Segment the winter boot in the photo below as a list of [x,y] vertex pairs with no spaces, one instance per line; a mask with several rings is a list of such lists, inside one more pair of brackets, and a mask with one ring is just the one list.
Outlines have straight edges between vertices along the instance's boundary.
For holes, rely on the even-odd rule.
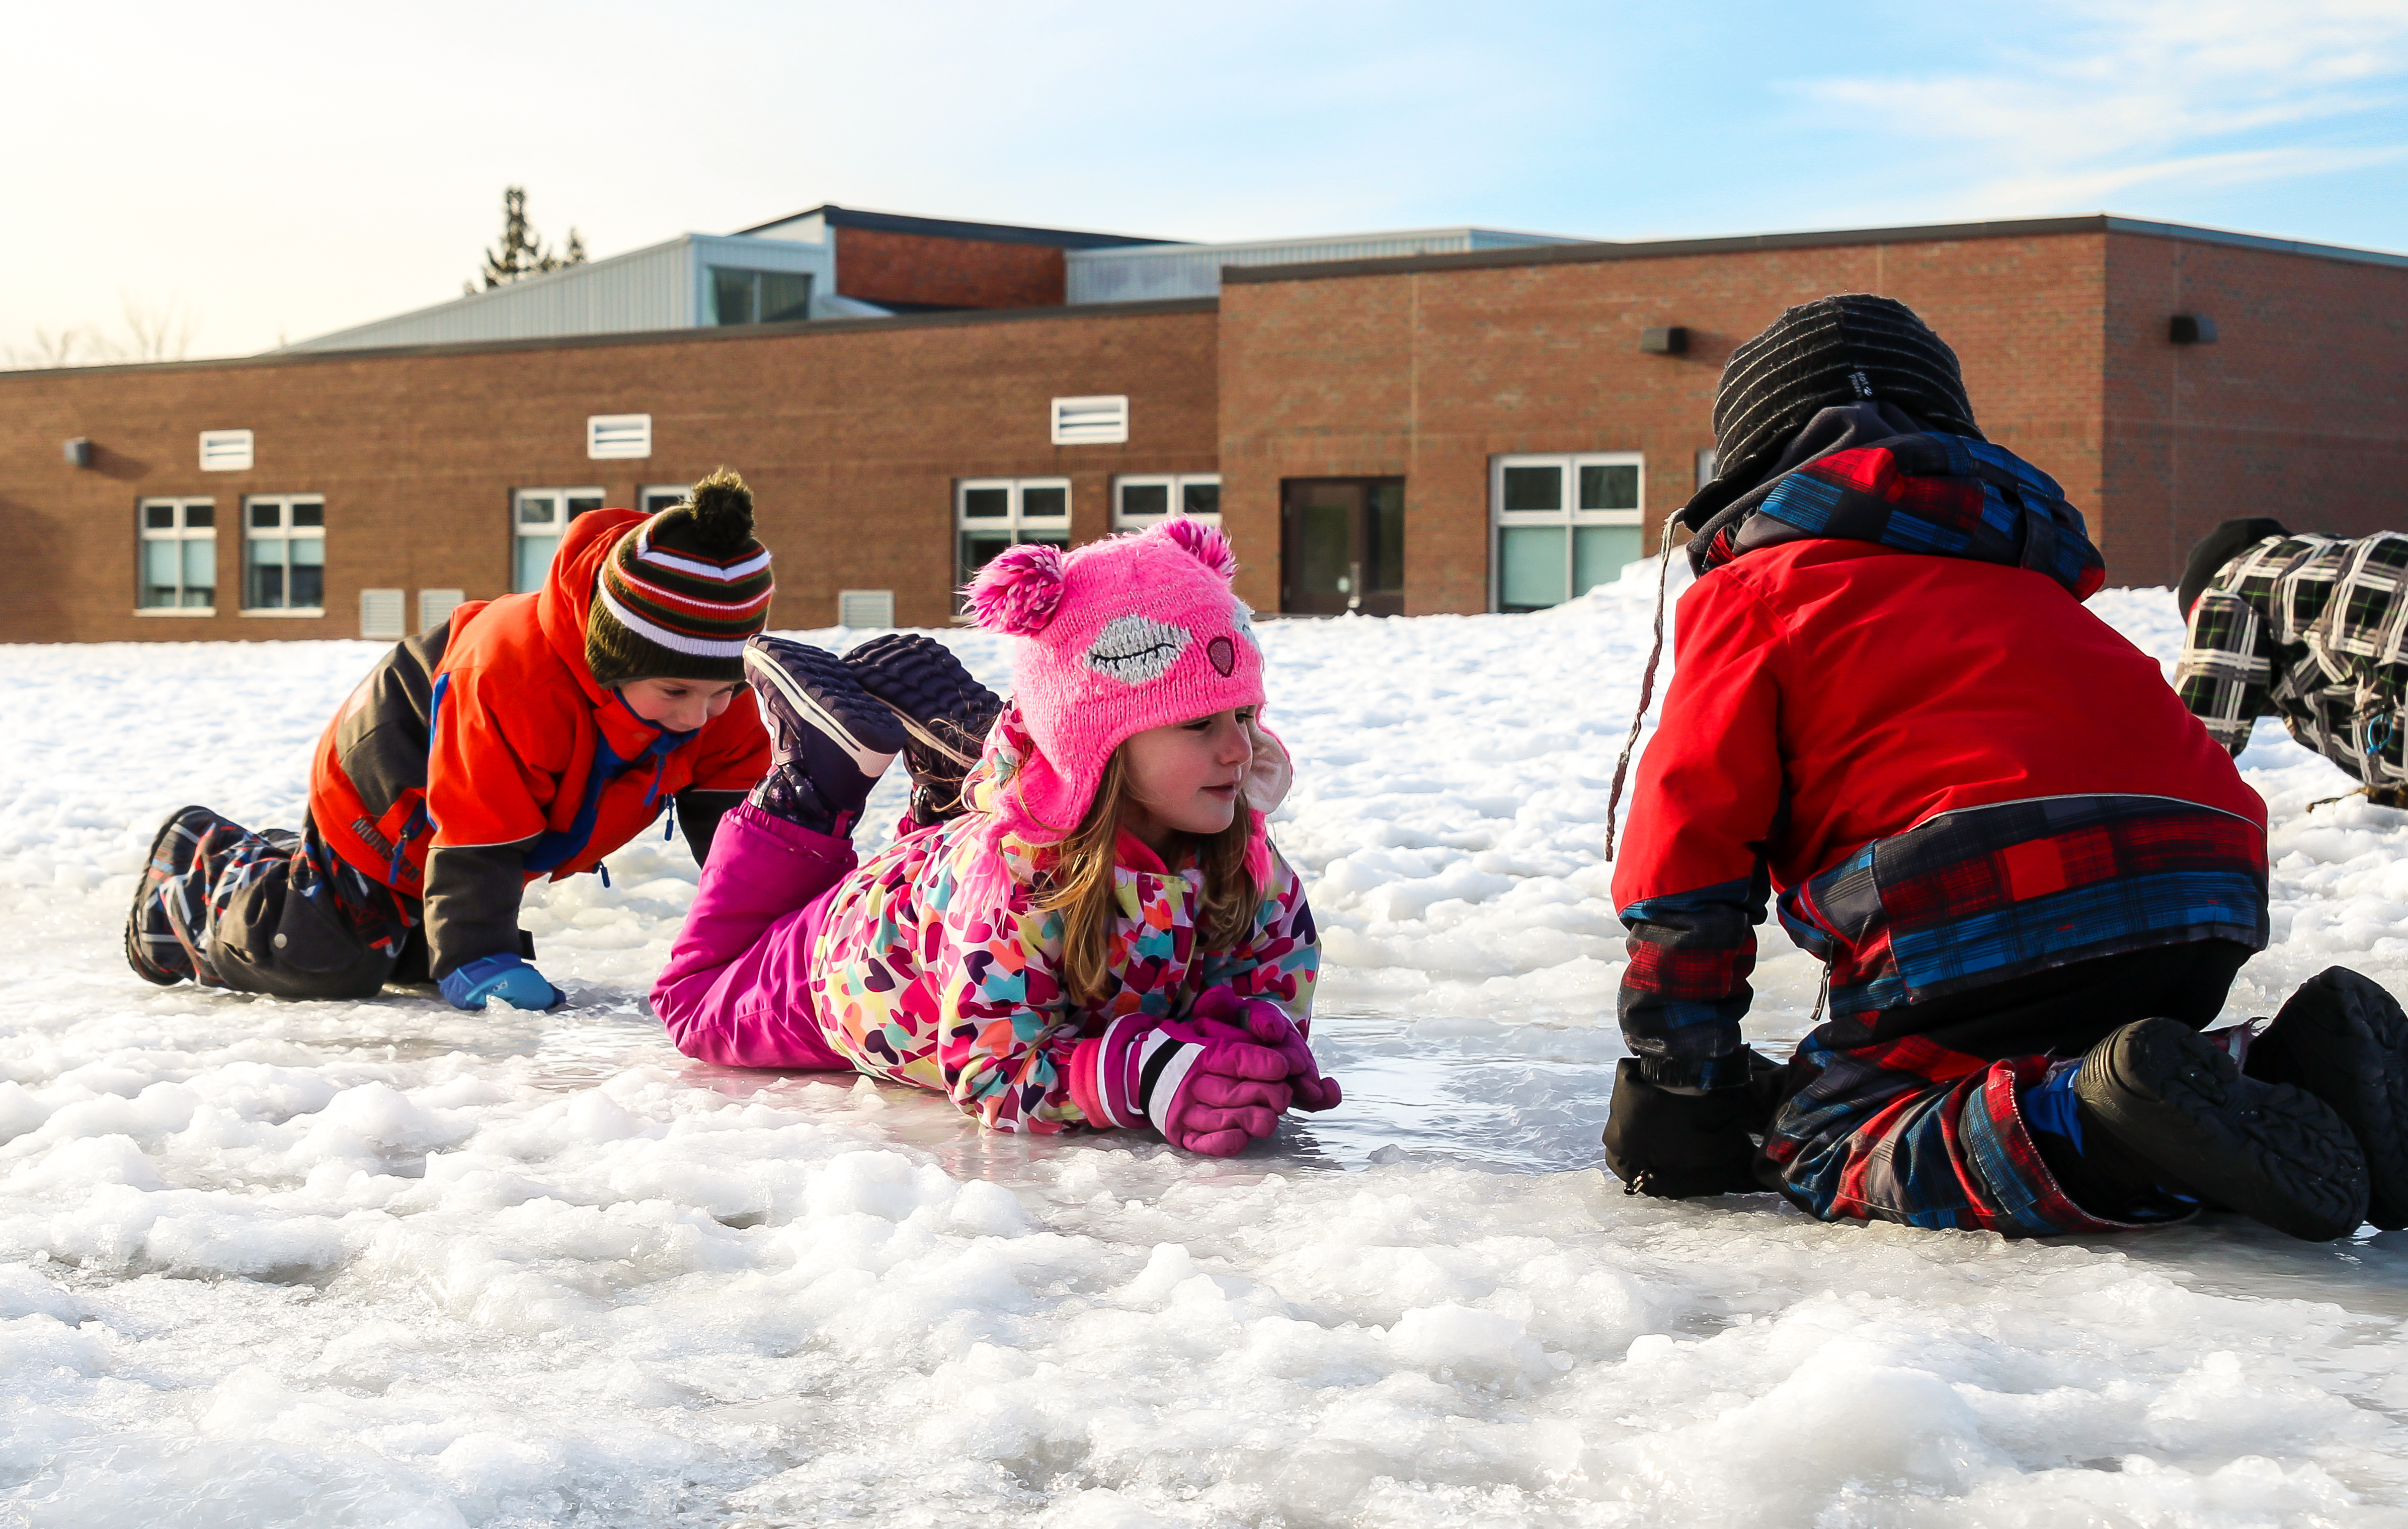
[[199,837],[215,821],[215,815],[201,807],[188,807],[170,815],[157,832],[135,890],[124,936],[125,955],[133,970],[150,983],[169,987],[194,976],[193,961],[169,917],[168,904],[181,893],[181,881],[190,869]]
[[2243,1077],[2226,1051],[2174,1020],[2152,1017],[2118,1028],[2086,1055],[2072,1086],[2082,1114],[2084,1166],[2138,1196],[2154,1187],[2227,1207],[2299,1238],[2321,1242],[2344,1236],[2362,1222],[2369,1199],[2366,1160],[2347,1124],[2331,1107],[2300,1087]]
[[914,822],[924,826],[948,821],[967,809],[958,798],[962,785],[1003,705],[1002,699],[976,682],[949,648],[921,633],[886,633],[851,650],[845,658],[866,690],[893,707],[909,724],[903,754],[913,783],[911,811]]
[[[207,986],[225,986],[206,955],[210,925],[209,893],[227,849],[239,847],[250,836],[241,826],[207,808],[189,806],[169,816],[154,837],[150,856],[139,876],[126,926],[125,950],[130,966],[148,981],[165,987],[189,979]],[[208,864],[212,854],[221,857],[221,865]]]
[[868,793],[903,745],[907,734],[892,710],[863,689],[851,667],[825,649],[758,635],[747,642],[742,664],[772,736],[774,766],[750,795],[758,808],[806,828],[841,837],[849,835],[862,814]]
[[2301,987],[2286,1003],[2272,1025],[2249,1044],[2242,1068],[2245,1077],[2297,1086],[2328,1103],[2352,1129],[2365,1155],[2370,1176],[2369,1218],[2379,1229],[2408,1228],[2408,1014],[2392,995],[2372,980],[2347,968],[2330,967]]

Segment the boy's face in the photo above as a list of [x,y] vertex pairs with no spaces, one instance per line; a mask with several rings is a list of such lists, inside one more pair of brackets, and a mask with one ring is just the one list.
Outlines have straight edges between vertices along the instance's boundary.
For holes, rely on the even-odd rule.
[[691,732],[722,716],[742,687],[741,682],[653,678],[626,681],[617,689],[635,714],[673,732]]

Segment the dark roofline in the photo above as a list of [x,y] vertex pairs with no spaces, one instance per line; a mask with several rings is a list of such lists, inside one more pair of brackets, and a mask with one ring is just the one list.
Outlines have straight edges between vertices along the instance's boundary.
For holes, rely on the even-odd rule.
[[2188,240],[2376,265],[2408,268],[2408,255],[2288,240],[2226,231],[2093,214],[1961,223],[1650,241],[1527,247],[1413,256],[1387,257],[1278,265],[1226,266],[1221,273],[1224,285],[1585,263],[1777,250],[2111,233]]
[[598,348],[624,345],[732,342],[763,338],[829,337],[870,332],[955,327],[1001,322],[1104,319],[1217,312],[1218,298],[1191,298],[1124,303],[963,310],[894,317],[826,319],[791,322],[364,348],[341,350],[277,351],[250,356],[174,362],[0,370],[0,382],[18,379],[244,368],[403,358]]
[[929,236],[1003,243],[1027,244],[1067,249],[1090,249],[1184,242],[1146,237],[1015,225],[996,224],[852,209],[832,203],[735,231],[740,236],[815,214],[823,216],[830,226]]

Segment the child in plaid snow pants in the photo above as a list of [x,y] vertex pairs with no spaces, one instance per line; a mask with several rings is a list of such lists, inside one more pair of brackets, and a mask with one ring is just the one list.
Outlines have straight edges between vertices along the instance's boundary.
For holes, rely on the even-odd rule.
[[[2204,1029],[2241,964],[2268,940],[2264,805],[2143,655],[2082,605],[2105,576],[2080,518],[2045,474],[1978,436],[1952,353],[1900,304],[1850,295],[1797,307],[1734,354],[1714,411],[1722,474],[1680,512],[1697,580],[1678,603],[1676,672],[1639,772],[1612,891],[1630,940],[1618,1007],[1631,1058],[1619,1065],[1607,1162],[1636,1191],[1677,1196],[1772,1187],[1815,1216],[2030,1235],[2094,1231],[2187,1210],[2116,1194],[2079,1200],[2084,1163],[2043,1108],[2050,1080],[2122,1025],[2157,1016]],[[1756,934],[1775,898],[1785,931],[1827,967],[1827,1017],[1778,1068],[1743,1045]]]

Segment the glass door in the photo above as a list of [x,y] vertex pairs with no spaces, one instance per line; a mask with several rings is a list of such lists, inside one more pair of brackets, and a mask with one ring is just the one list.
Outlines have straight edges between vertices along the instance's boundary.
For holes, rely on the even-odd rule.
[[1369,615],[1400,615],[1403,609],[1404,479],[1289,479],[1283,483],[1283,611],[1295,614],[1333,615],[1354,612]]

